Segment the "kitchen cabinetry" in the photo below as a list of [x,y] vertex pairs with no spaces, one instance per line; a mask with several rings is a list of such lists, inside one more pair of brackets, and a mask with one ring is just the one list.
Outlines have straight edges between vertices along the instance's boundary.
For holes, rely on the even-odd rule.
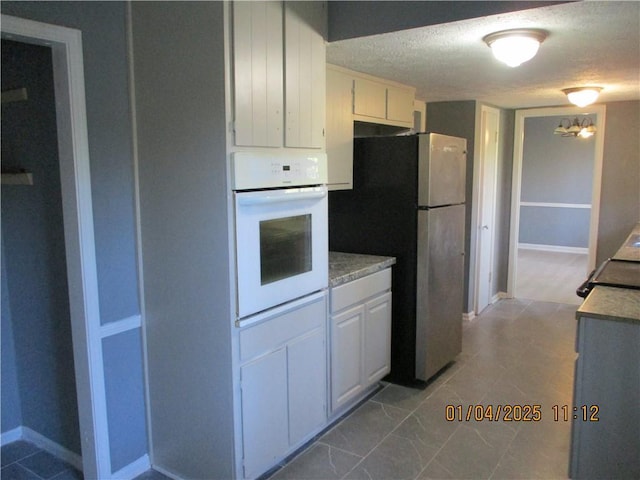
[[560,420],[572,421],[570,479],[599,479],[603,478],[632,479],[640,478],[640,437],[637,430],[640,425],[640,354],[638,348],[640,341],[640,291],[627,288],[596,286],[577,311],[578,323],[576,345],[577,357],[575,370],[573,407],[559,411]]
[[342,70],[328,64],[326,74],[327,87],[326,92],[327,99],[326,116],[326,146],[329,165],[328,172],[328,186],[329,190],[348,189],[353,188],[353,144],[354,130],[352,105],[353,101],[353,77]]
[[242,2],[233,2],[233,97],[235,145],[256,147],[324,148],[325,86],[325,56],[326,4],[322,2]]
[[354,80],[353,114],[355,120],[378,123],[409,128],[413,128],[413,118],[415,89],[394,84],[379,81],[357,76]]
[[244,478],[254,478],[267,471],[310,438],[326,425],[327,418],[326,345],[326,294],[321,293],[294,303],[290,310],[255,325],[240,330],[240,373]]
[[382,378],[390,371],[391,299],[391,268],[385,269],[331,289],[331,416],[339,414],[363,396]]
[[340,67],[328,64],[326,68],[326,146],[328,158],[328,186],[330,190],[353,189],[353,151],[354,121],[395,126],[409,129],[414,127],[414,106],[415,88],[384,80]]

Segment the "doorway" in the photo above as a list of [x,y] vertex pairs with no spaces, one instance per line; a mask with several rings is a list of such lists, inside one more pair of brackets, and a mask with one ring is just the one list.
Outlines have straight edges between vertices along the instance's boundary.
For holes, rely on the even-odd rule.
[[38,443],[45,443],[53,453],[81,469],[81,452],[71,330],[57,137],[52,55],[49,47],[2,40],[2,250],[2,330],[10,338],[3,338],[3,376],[6,369],[12,375],[3,382],[3,430],[7,430],[7,421],[22,429],[23,437]]
[[56,107],[56,123],[62,204],[66,268],[73,349],[73,356],[82,460],[82,468],[85,478],[111,478],[109,443],[105,403],[102,353],[99,332],[99,311],[90,172],[85,99],[83,57],[81,34],[78,30],[23,19],[1,14],[2,39],[37,45],[45,45],[51,49]]
[[[582,109],[575,107],[556,107],[516,111],[508,287],[508,296],[554,302],[579,304],[581,300],[575,294],[575,290],[594,267],[598,226],[605,117],[605,106],[599,105]],[[597,131],[593,137],[586,139],[572,137],[566,138],[552,133],[559,123],[588,118],[596,125]]]
[[479,171],[479,193],[476,250],[476,281],[474,310],[478,315],[489,305],[494,302],[493,293],[495,261],[494,255],[495,235],[496,230],[495,226],[498,161],[498,146],[500,119],[500,113],[498,109],[482,105],[480,109],[480,130]]

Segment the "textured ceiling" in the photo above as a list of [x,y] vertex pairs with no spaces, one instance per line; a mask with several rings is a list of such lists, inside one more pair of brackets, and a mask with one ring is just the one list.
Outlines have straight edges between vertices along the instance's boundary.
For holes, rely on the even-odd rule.
[[[581,85],[595,85],[604,87],[598,103],[640,99],[640,0],[618,2],[608,1],[588,1],[563,4],[504,14],[330,43],[327,49],[327,62],[417,87],[417,97],[428,102],[437,101],[478,100],[504,108],[520,108],[563,105],[569,104],[561,89]],[[511,68],[495,60],[482,38],[495,31],[524,27],[543,29],[550,32],[535,58],[517,68]]]

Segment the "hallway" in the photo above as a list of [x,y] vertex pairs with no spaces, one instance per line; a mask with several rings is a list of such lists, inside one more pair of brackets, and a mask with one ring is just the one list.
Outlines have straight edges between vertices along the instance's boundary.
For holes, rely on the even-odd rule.
[[[286,466],[272,475],[272,480],[295,479],[468,479],[567,478],[570,440],[570,423],[562,420],[562,405],[571,405],[574,361],[575,306],[526,300],[503,300],[486,309],[482,315],[464,326],[463,351],[455,363],[422,391],[389,384],[325,434]],[[529,419],[537,416],[525,407],[539,404],[540,421],[515,421],[522,417]],[[499,419],[489,420],[488,406],[503,408]],[[505,405],[512,406],[512,421],[505,421]],[[554,405],[559,405],[560,419],[554,420]],[[473,420],[476,414],[484,413],[486,418],[480,421]],[[454,422],[444,419],[447,412],[455,417]],[[474,407],[468,422],[466,416],[470,405]]]

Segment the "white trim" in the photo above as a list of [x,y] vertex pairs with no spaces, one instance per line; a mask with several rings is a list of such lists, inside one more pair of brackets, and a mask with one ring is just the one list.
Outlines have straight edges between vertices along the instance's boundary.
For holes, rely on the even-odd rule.
[[1,445],[4,446],[13,442],[22,440],[30,442],[39,448],[72,465],[77,469],[82,471],[83,466],[82,461],[82,457],[76,453],[71,451],[54,441],[35,431],[28,427],[20,426],[1,434]]
[[[518,236],[520,220],[520,203],[525,119],[531,117],[558,116],[566,115],[571,116],[584,114],[585,109],[576,107],[549,107],[543,108],[516,110],[514,130],[514,151],[513,155],[511,219],[509,250],[507,293],[508,298],[513,298],[515,291],[515,287],[517,272],[517,256]],[[585,275],[595,267],[600,207],[601,186],[606,116],[606,105],[593,105],[587,107],[590,114],[597,116],[598,131],[595,136],[593,178],[588,255],[587,269]]]
[[176,480],[182,480],[181,477],[162,467],[153,465],[154,470],[171,479]]
[[50,46],[52,51],[64,224],[68,282],[80,430],[83,458],[83,469],[86,478],[111,478],[109,443],[101,343],[99,333],[100,317],[94,233],[86,110],[82,39],[79,30],[47,24],[1,14],[2,37],[24,42]]
[[463,322],[469,322],[473,321],[476,317],[476,315],[475,311],[471,311],[469,312],[463,313],[462,318]]
[[563,246],[540,244],[518,243],[518,249],[534,250],[550,252],[569,253],[581,254],[588,255],[589,249],[586,247],[581,247]]
[[510,298],[512,298],[508,296],[507,292],[499,291],[494,298],[496,298],[496,302],[501,300]]
[[[470,241],[470,267],[469,278],[473,279],[470,283],[468,291],[471,298],[471,307],[479,314],[479,302],[481,254],[481,240],[482,236],[480,232],[485,188],[484,175],[484,155],[485,151],[483,139],[486,124],[483,120],[483,113],[494,113],[497,117],[496,131],[497,135],[496,144],[496,156],[493,175],[495,182],[493,186],[493,218],[492,224],[487,226],[491,229],[490,235],[491,239],[491,257],[490,262],[493,268],[495,261],[495,255],[497,212],[496,208],[498,197],[498,165],[500,161],[501,146],[499,142],[501,135],[501,110],[481,103],[479,109],[476,105],[476,113],[475,122],[476,128],[474,140],[474,156],[472,205],[476,206],[472,210]],[[496,281],[492,280],[489,288],[493,289]],[[494,271],[493,278],[497,277]]]
[[126,31],[129,74],[129,93],[131,113],[132,139],[132,151],[134,182],[134,200],[137,266],[138,274],[138,292],[140,304],[140,319],[143,361],[143,372],[146,428],[148,448],[148,457],[150,465],[154,463],[154,451],[150,397],[148,357],[146,322],[145,280],[143,262],[141,223],[140,178],[139,166],[138,133],[135,81],[135,63],[133,37],[132,2],[128,1],[126,8]]
[[127,318],[105,324],[100,327],[100,338],[102,339],[128,331],[136,329],[141,327],[142,323],[141,317],[140,315],[136,315]]
[[23,439],[23,427],[19,426],[11,430],[2,433],[0,437],[0,446],[6,446],[4,445]]
[[43,450],[64,461],[72,465],[77,469],[82,471],[83,466],[82,457],[76,453],[71,451],[59,444],[39,433],[29,428],[22,426],[22,439],[32,443]]
[[113,473],[112,478],[117,479],[133,479],[138,476],[145,472],[151,468],[149,457],[146,453],[138,459],[132,462],[118,471]]
[[564,208],[587,209],[591,209],[593,205],[589,204],[584,204],[562,203],[557,203],[535,202],[527,202],[521,201],[520,204],[521,207],[534,207],[557,208]]

